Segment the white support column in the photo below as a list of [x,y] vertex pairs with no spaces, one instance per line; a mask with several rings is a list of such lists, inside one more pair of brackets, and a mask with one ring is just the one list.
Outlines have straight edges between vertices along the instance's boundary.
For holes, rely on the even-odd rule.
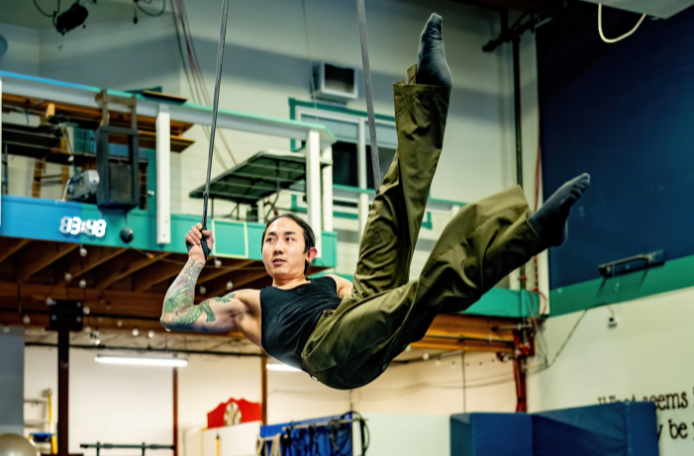
[[168,105],[163,104],[159,104],[156,119],[156,190],[157,212],[157,244],[167,244],[171,243],[171,198],[170,173],[170,115]]
[[314,130],[310,130],[308,135],[306,147],[306,191],[308,210],[308,222],[314,231],[319,258],[322,254],[322,220],[320,158],[321,153],[320,146],[320,136],[318,131]]
[[[333,167],[331,165],[322,167],[322,195],[323,205],[322,209],[323,217],[323,230],[329,232],[333,231]],[[322,161],[328,161],[332,162],[332,147],[328,145],[321,153],[321,157]]]
[[[364,120],[359,123],[359,139],[357,160],[358,170],[358,185],[360,189],[365,190],[367,189],[367,169],[366,144],[366,137],[365,133],[366,127],[366,121]],[[369,209],[369,201],[368,194],[360,192],[358,202],[359,230],[359,239],[361,240],[362,234],[367,221]]]

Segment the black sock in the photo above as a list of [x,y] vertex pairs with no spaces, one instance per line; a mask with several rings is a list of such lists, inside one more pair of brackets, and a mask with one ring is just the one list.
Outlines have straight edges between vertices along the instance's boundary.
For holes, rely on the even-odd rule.
[[417,84],[448,86],[452,85],[452,77],[446,61],[442,33],[442,18],[434,12],[430,17],[421,35],[421,39],[417,75]]
[[535,214],[528,219],[531,226],[541,238],[551,246],[558,246],[564,243],[568,234],[568,225],[567,220],[572,206],[583,194],[590,185],[590,176],[585,173],[567,182],[554,193]]

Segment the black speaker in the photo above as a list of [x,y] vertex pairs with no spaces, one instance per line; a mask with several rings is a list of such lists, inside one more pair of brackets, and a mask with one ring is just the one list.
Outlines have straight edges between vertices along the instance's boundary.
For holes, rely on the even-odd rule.
[[[100,180],[97,192],[97,204],[100,209],[122,209],[128,211],[140,205],[139,165],[139,153],[138,134],[137,130],[110,125],[106,125],[99,128],[95,133],[97,148],[96,159],[98,172]],[[109,154],[109,136],[127,137],[128,153],[127,157]]]

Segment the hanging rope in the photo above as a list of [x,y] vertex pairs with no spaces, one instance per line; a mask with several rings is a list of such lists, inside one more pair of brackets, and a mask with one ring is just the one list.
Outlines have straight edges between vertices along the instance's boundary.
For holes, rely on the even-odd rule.
[[364,0],[357,0],[357,8],[362,61],[363,73],[367,106],[367,110],[371,148],[371,159],[373,172],[374,188],[378,194],[381,184],[380,166],[376,133],[375,116],[373,104],[373,96],[370,67],[369,63],[367,33],[365,9]]
[[605,43],[612,44],[621,41],[635,33],[641,25],[647,16],[648,15],[644,13],[636,25],[632,30],[621,36],[613,39],[606,38],[603,32],[602,21],[602,15],[603,5],[599,3],[598,14],[598,26],[599,34],[601,38]]
[[[203,205],[202,226],[202,230],[207,230],[207,214],[210,184],[212,166],[212,162],[214,155],[214,146],[218,109],[221,81],[223,62],[223,57],[225,42],[229,0],[223,0],[222,7],[222,14],[220,38],[218,48],[215,87],[213,103],[212,120],[210,135],[208,163],[205,192],[203,197],[204,201]],[[210,252],[206,239],[203,238],[201,245],[206,260]],[[190,250],[193,246],[187,243],[187,249]]]

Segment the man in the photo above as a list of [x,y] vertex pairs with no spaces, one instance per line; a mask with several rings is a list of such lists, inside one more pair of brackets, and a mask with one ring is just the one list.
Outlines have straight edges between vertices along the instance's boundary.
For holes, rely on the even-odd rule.
[[311,228],[300,218],[290,215],[279,216],[267,224],[262,243],[263,263],[274,284],[262,290],[241,290],[193,305],[195,283],[205,262],[200,242],[214,243],[210,231],[201,232],[199,223],[184,238],[195,246],[189,252],[190,259],[166,295],[161,321],[168,329],[207,332],[239,331],[273,357],[306,372],[327,386],[339,389],[351,389],[363,386],[376,379],[409,344],[422,338],[437,314],[465,310],[506,275],[548,247],[562,244],[566,237],[566,223],[571,207],[589,186],[590,178],[585,174],[565,184],[532,217],[521,189],[517,187],[462,208],[444,230],[417,280],[408,283],[410,265],[442,145],[451,88],[451,77],[444,56],[440,16],[432,14],[422,34],[418,64],[408,70],[408,80],[394,84],[398,148],[392,164],[373,203],[362,239],[353,284],[335,275],[308,280],[304,274],[317,253]]

